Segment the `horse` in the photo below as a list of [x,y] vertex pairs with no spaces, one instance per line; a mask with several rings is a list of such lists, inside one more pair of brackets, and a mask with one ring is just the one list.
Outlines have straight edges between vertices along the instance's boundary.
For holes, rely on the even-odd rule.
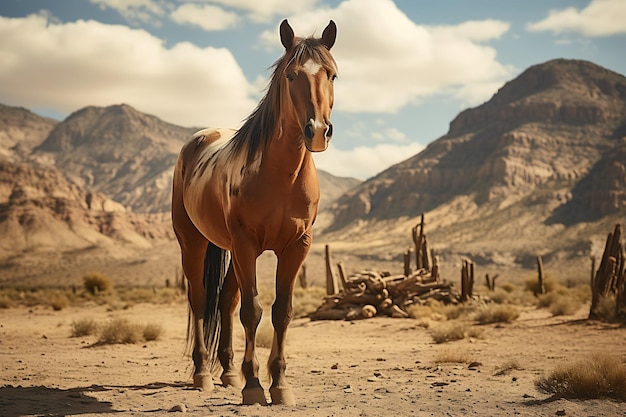
[[[188,282],[189,317],[188,342],[193,345],[194,387],[206,390],[213,389],[212,371],[222,369],[220,379],[224,386],[242,387],[242,404],[268,404],[259,379],[259,364],[255,351],[255,336],[262,314],[257,288],[256,259],[266,250],[273,251],[277,258],[274,302],[272,306],[273,341],[267,367],[271,382],[269,390],[272,404],[295,405],[295,398],[286,377],[285,344],[286,330],[293,317],[292,298],[296,276],[312,245],[312,226],[317,215],[320,190],[312,153],[326,150],[334,132],[330,118],[334,100],[334,82],[337,75],[337,65],[330,51],[336,40],[336,25],[331,19],[320,37],[296,37],[288,21],[283,20],[278,31],[285,52],[274,64],[270,81],[264,96],[239,129],[215,128],[200,130],[181,148],[174,170],[172,200],[172,225],[181,250],[182,267]],[[232,342],[234,315],[240,301],[240,318],[245,334],[245,352],[240,373],[235,369]]]

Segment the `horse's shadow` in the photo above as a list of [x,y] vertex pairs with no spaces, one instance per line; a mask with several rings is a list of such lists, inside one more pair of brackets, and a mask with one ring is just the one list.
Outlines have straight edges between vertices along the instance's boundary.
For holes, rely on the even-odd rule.
[[[32,386],[26,387],[9,385],[0,387],[0,415],[6,417],[17,417],[25,415],[43,415],[55,417],[68,415],[116,413],[120,410],[115,410],[111,402],[99,400],[89,394],[119,388],[119,386],[105,386],[95,385],[66,389],[41,386]],[[189,384],[179,383],[172,384],[160,383],[156,383],[143,386],[125,386],[126,389],[159,389],[165,387],[187,387]]]

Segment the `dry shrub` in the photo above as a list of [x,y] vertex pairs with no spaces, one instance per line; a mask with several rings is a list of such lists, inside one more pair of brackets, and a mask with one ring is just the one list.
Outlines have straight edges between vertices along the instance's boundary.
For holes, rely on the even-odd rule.
[[160,339],[163,333],[163,330],[161,326],[157,324],[147,324],[143,329],[143,337],[145,341],[154,341]]
[[456,323],[443,324],[431,330],[431,336],[434,342],[438,344],[453,341],[464,339],[466,334],[467,328],[467,324],[458,322],[454,322]]
[[496,290],[500,289],[504,291],[505,292],[510,293],[514,292],[517,288],[516,286],[511,283],[510,283],[506,282],[508,283],[503,283],[501,284],[496,286]]
[[92,319],[88,318],[84,318],[72,322],[71,327],[71,337],[79,337],[91,335],[96,333],[98,326],[96,322]]
[[599,398],[608,397],[626,401],[626,365],[616,357],[605,354],[597,354],[590,357],[574,363],[560,365],[548,375],[535,382],[536,387],[541,392],[559,397],[577,399]]
[[112,290],[113,286],[112,282],[109,277],[101,273],[94,272],[88,274],[83,277],[83,281],[86,291],[93,295],[95,295]]
[[408,307],[407,312],[410,317],[417,319],[429,319],[435,321],[452,320],[457,319],[464,315],[467,315],[473,312],[474,308],[470,305],[466,304],[445,304],[437,300],[428,300],[425,305],[412,305]]
[[15,303],[14,302],[10,297],[4,294],[0,294],[0,309],[7,309],[13,307]]
[[441,352],[435,357],[434,362],[437,363],[468,363],[477,362],[472,358],[471,358],[467,352],[463,351],[456,351],[446,350],[448,351]]
[[513,291],[507,291],[503,289],[496,288],[494,292],[490,292],[488,296],[490,300],[497,304],[506,304],[511,303],[513,299],[512,292]]
[[[540,294],[540,290],[537,276],[526,279],[524,283],[525,289],[530,292],[536,295]],[[556,289],[557,284],[549,278],[545,277],[543,281],[544,288],[547,293],[552,291]]]
[[481,339],[484,337],[484,329],[473,326],[471,326],[466,330],[466,335],[468,338]]
[[142,338],[142,329],[140,325],[131,322],[127,319],[123,318],[116,318],[101,327],[99,336],[98,343],[103,344],[130,344],[139,342]]
[[607,296],[600,296],[596,305],[594,309],[594,313],[596,314],[596,318],[601,321],[608,322],[612,322],[615,318],[615,310],[616,298],[614,294]]
[[581,307],[581,305],[574,297],[564,296],[557,299],[550,305],[549,309],[551,313],[555,316],[568,315],[572,315],[576,313]]
[[515,306],[507,304],[498,305],[492,304],[487,306],[476,314],[475,318],[478,323],[483,324],[507,322],[511,322],[517,319],[520,315],[519,311]]
[[53,294],[50,299],[50,305],[55,311],[59,311],[67,307],[69,302],[67,297],[64,294],[61,293],[57,294]]

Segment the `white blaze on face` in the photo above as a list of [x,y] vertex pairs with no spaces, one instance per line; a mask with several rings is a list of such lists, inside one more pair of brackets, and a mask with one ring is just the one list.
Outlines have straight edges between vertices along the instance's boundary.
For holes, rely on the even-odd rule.
[[323,66],[320,64],[315,62],[311,59],[309,59],[302,67],[304,71],[308,74],[313,76],[317,74],[321,68]]

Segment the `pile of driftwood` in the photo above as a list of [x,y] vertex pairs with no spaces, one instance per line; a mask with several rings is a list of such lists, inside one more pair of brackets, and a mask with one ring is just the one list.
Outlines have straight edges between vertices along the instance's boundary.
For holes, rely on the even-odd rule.
[[429,254],[424,229],[424,218],[422,214],[420,223],[412,229],[412,236],[415,246],[416,270],[412,271],[410,265],[412,250],[407,250],[404,255],[404,274],[397,275],[369,270],[362,271],[347,277],[342,263],[338,262],[339,280],[333,271],[329,247],[326,245],[326,255],[327,295],[321,305],[310,317],[314,320],[336,320],[345,319],[350,320],[368,318],[378,315],[382,315],[401,318],[408,317],[408,306],[424,304],[428,300],[437,300],[447,304],[460,302],[460,297],[453,289],[452,284],[442,282],[439,275],[438,258],[433,250]]
[[409,276],[401,275],[390,275],[369,270],[357,273],[347,278],[343,284],[343,290],[336,294],[325,296],[323,304],[310,316],[314,320],[334,320],[345,319],[349,320],[369,318],[379,315],[401,318],[408,317],[407,308],[415,304],[422,305],[429,299],[434,299],[447,303],[457,303],[459,298],[453,290],[452,285],[432,280],[430,272],[420,269]]

